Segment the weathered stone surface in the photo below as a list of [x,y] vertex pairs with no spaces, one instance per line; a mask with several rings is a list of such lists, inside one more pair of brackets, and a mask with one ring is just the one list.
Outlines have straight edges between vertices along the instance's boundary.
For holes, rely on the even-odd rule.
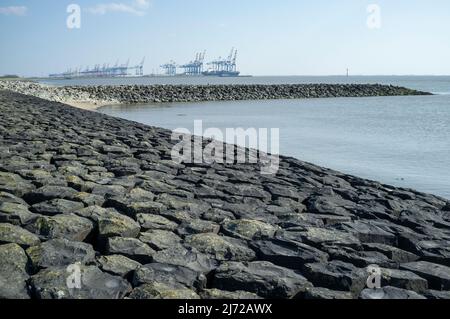
[[400,268],[415,273],[421,277],[427,279],[429,284],[429,287],[436,290],[450,290],[450,268],[442,265],[435,264],[428,262],[419,261],[417,262],[408,263],[400,265]]
[[287,243],[268,241],[256,241],[250,245],[257,253],[257,255],[260,259],[268,261],[280,266],[298,270],[306,263],[325,262],[328,258],[327,254],[317,249],[302,243]]
[[291,298],[313,286],[304,277],[292,271],[272,264],[268,262],[262,262],[261,261],[248,263],[231,262],[223,263],[216,271],[213,280],[213,287],[229,291],[236,291],[243,290],[255,293],[259,296],[267,298]]
[[181,243],[182,239],[179,236],[172,232],[163,230],[159,230],[150,230],[146,232],[142,232],[140,235],[139,240],[147,244],[152,248],[156,250],[162,250],[167,249]]
[[364,244],[363,246],[366,251],[376,251],[384,254],[385,255],[390,259],[395,262],[402,263],[406,263],[416,261],[420,258],[416,255],[415,254],[395,247],[382,244]]
[[196,219],[198,220],[192,220],[183,222],[179,227],[176,232],[181,236],[186,236],[195,234],[206,233],[218,233],[220,229],[220,225],[216,223],[208,221],[200,220]]
[[63,214],[50,217],[43,216],[38,218],[26,228],[40,237],[45,240],[56,239],[62,238],[73,241],[83,241],[90,235],[94,228],[93,223],[88,219],[72,214]]
[[145,214],[159,214],[164,207],[161,203],[154,202],[155,196],[154,194],[150,192],[140,188],[133,188],[129,193],[124,196],[117,196],[107,199],[106,204],[107,207],[112,207],[126,214],[131,217],[135,217],[138,213]]
[[15,243],[25,248],[39,244],[40,242],[39,238],[35,235],[28,231],[24,229],[14,225],[6,223],[2,223],[0,226],[0,244]]
[[140,227],[139,224],[129,217],[119,213],[113,209],[107,209],[97,206],[91,206],[78,211],[77,210],[76,214],[83,217],[91,219],[98,227],[98,235],[100,240],[105,240],[108,238],[117,236],[126,237],[132,237],[134,238],[138,236],[140,231]]
[[235,219],[235,217],[232,212],[227,211],[217,208],[212,208],[203,214],[202,217],[203,219],[217,223],[222,223],[226,221],[227,220],[231,220]]
[[242,241],[228,237],[222,236],[212,233],[208,233],[204,234],[199,234],[186,237],[186,244],[197,249],[199,251],[209,255],[213,258],[220,261],[250,261],[256,258],[255,252],[247,247]]
[[344,207],[355,205],[351,202],[343,199],[339,196],[336,196],[332,190],[330,194],[321,194],[311,196],[307,201],[306,204],[308,212],[319,214],[325,214],[341,216],[349,216],[353,215]]
[[331,290],[326,288],[316,287],[312,287],[314,288],[309,288],[301,295],[297,297],[309,300],[324,300],[322,299],[331,300],[336,300],[355,299],[352,293],[348,292]]
[[427,290],[423,295],[428,299],[435,300],[439,300],[441,299],[446,300],[450,300],[450,291],[445,291]]
[[68,186],[80,192],[85,192],[89,190],[89,188],[84,180],[78,176],[74,175],[68,175],[70,176],[66,176],[66,179]]
[[316,217],[316,214],[294,214],[290,213],[288,214],[277,215],[280,221],[278,224],[281,228],[287,230],[298,227],[310,226],[317,227],[324,227],[324,223],[322,219]]
[[125,256],[129,258],[144,264],[147,263],[152,262],[152,257],[156,252],[146,244],[141,241],[137,239],[133,238],[112,237],[107,239],[106,250],[107,254],[120,254]]
[[243,184],[232,184],[228,185],[223,185],[218,189],[220,190],[231,195],[236,196],[244,196],[254,198],[263,199],[263,200],[271,197],[269,193],[265,191],[261,188],[255,185]]
[[28,206],[23,204],[10,202],[0,202],[0,223],[8,223],[13,224],[18,226],[22,226],[30,222],[38,216],[29,211]]
[[27,272],[27,268],[28,258],[23,249],[18,244],[8,244],[4,245],[0,245],[0,299],[28,299],[30,298],[27,287],[26,281],[28,280],[29,276]]
[[133,286],[139,286],[145,284],[157,282],[167,284],[165,285],[179,286],[180,284],[192,289],[205,289],[207,280],[204,274],[195,271],[188,268],[177,265],[164,264],[158,263],[153,263],[138,268],[133,277]]
[[78,193],[75,189],[67,187],[45,185],[45,186],[25,194],[23,198],[28,204],[32,205],[38,203],[55,199],[60,199],[58,200],[65,199],[70,200]]
[[325,228],[312,227],[306,226],[304,231],[286,231],[280,232],[276,234],[276,239],[283,241],[302,242],[310,245],[315,247],[319,247],[332,244],[337,245],[347,246],[354,247],[358,247],[360,244],[359,240],[354,236],[346,232]]
[[292,187],[284,187],[280,185],[274,184],[267,184],[263,186],[265,187],[265,188],[273,197],[277,198],[281,197],[288,198],[297,199],[301,198],[301,194],[299,191]]
[[16,196],[22,196],[26,193],[36,188],[33,185],[20,177],[19,175],[11,173],[4,172],[0,172],[0,191],[10,193]]
[[68,271],[67,267],[54,267],[42,270],[37,274],[32,276],[30,284],[35,297],[39,299],[122,299],[127,293],[131,291],[131,286],[127,281],[120,277],[104,273],[95,266],[86,266],[80,265],[81,282],[79,287],[72,288],[68,288],[67,282],[72,283],[69,276],[73,273]]
[[160,251],[154,254],[153,257],[154,262],[183,266],[191,269],[195,271],[201,272],[206,274],[217,268],[218,262],[206,255],[199,252],[195,249],[191,248],[187,249],[182,246],[175,246],[168,249]]
[[353,249],[349,247],[339,246],[325,246],[324,249],[330,256],[330,258],[334,260],[338,260],[352,264],[359,268],[363,268],[367,267],[371,265],[377,265],[381,267],[392,268],[398,268],[398,263],[392,261],[385,255],[379,252],[375,251],[361,251]]
[[421,259],[431,262],[445,265],[450,267],[450,240],[424,240],[417,243],[415,248]]
[[94,206],[90,206],[74,212],[78,215],[82,217],[88,218],[96,222],[98,219],[102,217],[107,218],[109,213],[112,212],[117,212],[113,209],[106,209],[102,207],[95,205]]
[[82,203],[85,207],[92,206],[101,206],[104,204],[105,200],[103,196],[101,196],[84,192],[78,192],[73,198],[74,201],[78,201]]
[[273,236],[278,228],[269,224],[256,220],[241,219],[243,220],[235,220],[225,221],[222,226],[224,233],[230,236],[238,238],[251,240],[256,239],[269,238]]
[[366,285],[368,274],[365,270],[344,262],[338,261],[332,261],[325,264],[317,263],[305,265],[304,270],[302,274],[316,286],[323,287],[335,290],[346,291],[353,293],[354,295],[358,295]]
[[26,251],[31,260],[32,264],[35,269],[65,266],[76,263],[87,264],[92,264],[95,260],[95,252],[92,246],[88,244],[79,242],[74,242],[64,239],[55,239],[43,243],[37,246],[30,247]]
[[143,230],[151,230],[156,229],[172,231],[176,229],[179,225],[176,223],[171,221],[164,217],[159,215],[145,214],[138,214],[137,219]]
[[84,208],[84,204],[79,202],[62,199],[55,199],[47,201],[41,202],[32,206],[31,209],[33,212],[38,214],[52,216],[59,214],[67,214],[72,213]]
[[408,299],[426,299],[425,297],[413,291],[392,287],[384,287],[380,289],[365,289],[361,292],[360,299],[386,299],[390,300],[399,299],[403,300]]
[[123,277],[127,276],[141,266],[141,264],[124,256],[120,255],[112,255],[110,256],[101,256],[98,260],[101,269],[106,272]]
[[189,210],[188,211],[184,211],[176,209],[171,209],[161,213],[161,215],[171,221],[173,221],[178,224],[184,223],[185,222],[189,222],[199,217],[198,216],[198,215],[194,213]]
[[28,205],[23,199],[12,194],[7,192],[0,191],[0,203],[8,203],[19,204],[28,207]]
[[104,185],[92,183],[91,193],[99,196],[106,197],[123,196],[126,192],[126,188],[120,185]]
[[381,269],[381,286],[390,286],[407,290],[410,290],[418,293],[422,293],[428,289],[428,282],[423,278],[419,276],[412,272],[408,271],[393,269]]
[[147,299],[145,300],[154,299],[168,299],[172,300],[179,299],[200,299],[200,297],[192,290],[182,286],[181,285],[176,287],[170,286],[163,283],[155,282],[156,283],[146,284],[136,288],[130,293],[129,298],[132,299]]
[[369,221],[365,222],[359,221],[355,221],[347,223],[342,223],[335,226],[337,229],[344,230],[354,235],[362,242],[367,243],[376,243],[392,245],[396,245],[396,238],[394,233],[384,230],[375,224]]
[[202,299],[210,299],[215,300],[213,299],[224,300],[252,300],[263,299],[257,295],[256,294],[245,291],[235,291],[233,292],[220,290],[218,289],[206,289],[202,291],[201,290],[200,295]]
[[140,231],[140,227],[139,224],[129,217],[123,215],[112,211],[108,211],[107,213],[100,216],[95,219],[98,225],[99,238],[103,239],[112,237],[117,236],[134,238],[138,236]]

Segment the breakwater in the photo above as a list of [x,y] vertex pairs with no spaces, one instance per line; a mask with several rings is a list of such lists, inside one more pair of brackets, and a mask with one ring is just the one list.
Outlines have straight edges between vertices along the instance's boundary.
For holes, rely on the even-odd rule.
[[[174,142],[169,131],[74,108],[63,104],[0,90],[0,278],[0,298],[230,298],[234,299],[271,298],[347,299],[352,298],[450,298],[450,201],[409,189],[401,189],[337,172],[287,157],[281,157],[280,168],[276,176],[260,175],[260,164],[177,164],[169,159]],[[381,289],[367,289],[367,278],[373,274],[369,265],[379,265],[375,273],[381,273]],[[69,289],[66,278],[78,267],[83,275],[82,285]]]
[[309,84],[287,85],[157,85],[147,86],[135,85],[113,86],[74,86],[54,87],[31,82],[11,81],[0,81],[0,89],[5,89],[54,101],[67,103],[76,105],[80,102],[99,106],[109,104],[157,103],[166,102],[182,102],[215,101],[286,99],[345,97],[397,96],[412,95],[429,95],[430,93],[413,90],[401,87],[373,84]]

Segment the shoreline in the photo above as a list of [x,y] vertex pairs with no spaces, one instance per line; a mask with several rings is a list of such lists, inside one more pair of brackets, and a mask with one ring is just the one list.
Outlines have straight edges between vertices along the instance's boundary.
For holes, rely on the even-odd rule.
[[[117,298],[146,299],[154,297],[255,299],[261,298],[302,299],[368,299],[380,296],[414,299],[450,299],[450,253],[447,246],[450,235],[450,200],[404,188],[398,188],[331,170],[288,157],[280,156],[280,170],[273,176],[260,175],[260,164],[177,164],[170,160],[171,151],[176,142],[171,140],[171,131],[71,107],[67,105],[7,91],[0,91],[0,199],[0,266],[4,268],[0,297],[33,299],[72,298]],[[78,261],[83,272],[89,274],[81,289],[69,290],[64,275],[68,266]],[[369,265],[378,265],[383,276],[382,288],[378,290],[366,289]]]
[[431,93],[387,85],[371,84],[309,84],[287,85],[150,85],[146,86],[132,85],[108,86],[69,86],[61,87],[45,85],[33,82],[13,81],[0,81],[0,88],[23,94],[34,96],[52,101],[65,103],[82,109],[95,110],[106,105],[163,103],[172,102],[192,102],[215,101],[254,100],[291,99],[346,97],[402,96],[411,95],[432,95]]
[[67,100],[68,101],[64,101],[64,103],[70,106],[80,109],[90,111],[96,111],[100,109],[101,107],[113,105],[120,105],[120,103],[102,102],[85,102],[81,101]]

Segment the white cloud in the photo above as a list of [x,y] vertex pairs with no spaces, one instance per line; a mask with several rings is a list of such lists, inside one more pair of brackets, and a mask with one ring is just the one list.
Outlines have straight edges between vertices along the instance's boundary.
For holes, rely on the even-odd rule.
[[148,0],[135,0],[134,3],[135,7],[137,7],[143,9],[148,9],[150,6],[150,1]]
[[92,7],[88,8],[88,12],[93,14],[104,15],[110,12],[116,12],[127,13],[139,16],[142,16],[146,14],[146,10],[150,7],[150,0],[134,0],[131,4],[119,3],[109,3],[99,4]]
[[0,7],[0,14],[7,15],[25,16],[27,12],[28,8],[25,6],[11,6],[7,7]]

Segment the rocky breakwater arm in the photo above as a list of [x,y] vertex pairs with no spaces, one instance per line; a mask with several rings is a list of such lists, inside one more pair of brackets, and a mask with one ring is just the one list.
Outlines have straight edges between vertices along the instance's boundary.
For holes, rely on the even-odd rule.
[[427,95],[431,93],[422,92],[401,87],[372,84],[309,84],[287,85],[166,85],[141,86],[135,85],[113,86],[78,86],[56,87],[42,85],[37,83],[14,81],[1,81],[0,88],[59,102],[65,102],[78,107],[79,103],[92,104],[99,106],[107,104],[117,104],[177,102],[214,101],[241,100],[293,99],[313,98],[352,97],[393,96],[416,95]]
[[[262,175],[258,164],[176,164],[169,159],[173,142],[168,131],[73,108],[66,105],[6,91],[0,92],[0,298],[314,298],[450,298],[450,204],[447,200],[408,189],[401,189],[351,176],[286,157],[281,158],[280,169],[275,177]],[[382,289],[367,289],[368,266],[376,264]],[[81,273],[81,280],[67,276]]]

